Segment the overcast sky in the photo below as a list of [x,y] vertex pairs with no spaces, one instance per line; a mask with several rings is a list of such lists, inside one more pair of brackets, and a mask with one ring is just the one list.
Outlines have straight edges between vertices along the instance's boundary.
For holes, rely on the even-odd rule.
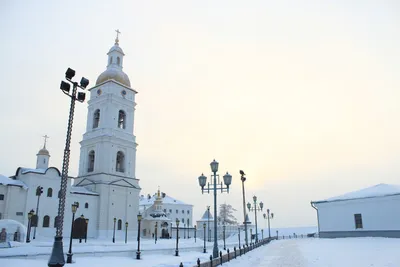
[[[86,76],[92,86],[107,64],[107,52],[114,42],[116,28],[121,31],[120,44],[125,53],[124,70],[129,76],[133,88],[139,92],[136,97],[135,132],[138,144],[136,174],[143,189],[141,194],[154,193],[159,185],[162,191],[194,206],[194,219],[198,219],[213,200],[212,195],[202,195],[196,178],[202,173],[210,174],[209,163],[215,158],[220,164],[221,174],[227,170],[234,176],[230,194],[218,194],[218,202],[230,203],[236,208],[239,221],[243,221],[240,168],[246,172],[248,179],[245,184],[248,201],[255,194],[277,215],[271,225],[278,227],[317,225],[316,214],[310,205],[310,200],[318,200],[381,183],[400,183],[400,64],[400,7],[398,1],[241,1],[237,0],[221,1],[150,1],[19,1],[3,0],[0,4],[0,79],[2,88],[0,92],[0,173],[11,177],[19,166],[35,168],[36,154],[43,144],[43,135],[49,135],[48,148],[51,154],[51,165],[61,169],[69,104],[69,100],[58,88],[68,66],[75,69],[78,77]],[[87,104],[77,103],[71,149],[70,174],[77,175],[80,143],[86,126]]]

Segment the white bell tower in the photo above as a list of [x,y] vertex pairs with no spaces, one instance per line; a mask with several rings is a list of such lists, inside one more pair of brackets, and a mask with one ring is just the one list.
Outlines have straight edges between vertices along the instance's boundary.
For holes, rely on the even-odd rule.
[[[108,52],[107,68],[98,78],[94,87],[90,89],[90,98],[88,102],[88,110],[86,131],[81,142],[79,170],[79,175],[75,182],[75,186],[84,186],[100,194],[99,209],[99,236],[111,236],[115,219],[125,222],[135,222],[138,211],[138,202],[140,190],[139,182],[135,174],[136,152],[136,138],[134,134],[134,126],[135,96],[137,92],[131,88],[129,77],[122,71],[124,53],[120,47],[118,38],[119,30],[114,44]],[[134,224],[130,227],[133,231]]]

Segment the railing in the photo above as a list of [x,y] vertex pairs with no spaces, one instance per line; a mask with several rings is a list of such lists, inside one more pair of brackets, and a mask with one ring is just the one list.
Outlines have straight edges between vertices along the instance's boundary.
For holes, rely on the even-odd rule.
[[[250,251],[264,245],[269,243],[272,240],[276,239],[276,237],[272,237],[274,238],[268,238],[258,241],[260,242],[255,243],[251,243],[251,244],[247,246],[243,245],[243,247],[239,248],[234,247],[233,251],[227,250],[226,254],[224,254],[221,250],[218,258],[213,259],[211,254],[210,256],[210,260],[202,263],[199,258],[198,260],[197,258],[197,264],[193,267],[212,267],[222,265],[227,262],[245,254]],[[183,263],[181,262],[179,266],[180,267],[184,267]]]

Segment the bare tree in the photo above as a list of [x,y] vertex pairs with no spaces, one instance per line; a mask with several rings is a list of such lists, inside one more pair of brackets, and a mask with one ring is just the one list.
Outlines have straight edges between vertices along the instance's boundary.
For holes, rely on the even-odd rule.
[[227,225],[236,225],[238,224],[237,220],[233,214],[234,211],[237,211],[229,204],[220,204],[219,210],[218,221],[220,223],[224,223]]

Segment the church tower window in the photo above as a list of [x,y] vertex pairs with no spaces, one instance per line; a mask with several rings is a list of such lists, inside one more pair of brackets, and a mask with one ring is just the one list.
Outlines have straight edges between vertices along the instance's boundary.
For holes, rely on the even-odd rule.
[[50,223],[50,218],[47,214],[45,217],[44,215],[43,222],[43,227],[45,228],[49,227]]
[[89,205],[86,201],[85,206],[85,208],[88,209],[89,207]]
[[52,197],[53,190],[51,189],[53,188],[48,188],[47,193],[47,197]]
[[122,230],[122,221],[120,218],[118,221],[118,230]]
[[116,159],[116,171],[119,172],[124,172],[124,165],[125,157],[123,153],[124,152],[118,151]]
[[111,65],[113,61],[113,58],[111,56],[109,59],[109,65]]
[[96,128],[100,127],[99,126],[100,116],[100,110],[98,109],[94,112],[93,121],[93,129]]
[[89,152],[88,161],[88,172],[93,172],[94,170],[95,154],[95,153],[93,150]]
[[119,111],[118,120],[118,128],[123,129],[125,129],[126,123],[126,115],[124,111],[122,110]]
[[117,57],[117,65],[120,66],[120,57]]

